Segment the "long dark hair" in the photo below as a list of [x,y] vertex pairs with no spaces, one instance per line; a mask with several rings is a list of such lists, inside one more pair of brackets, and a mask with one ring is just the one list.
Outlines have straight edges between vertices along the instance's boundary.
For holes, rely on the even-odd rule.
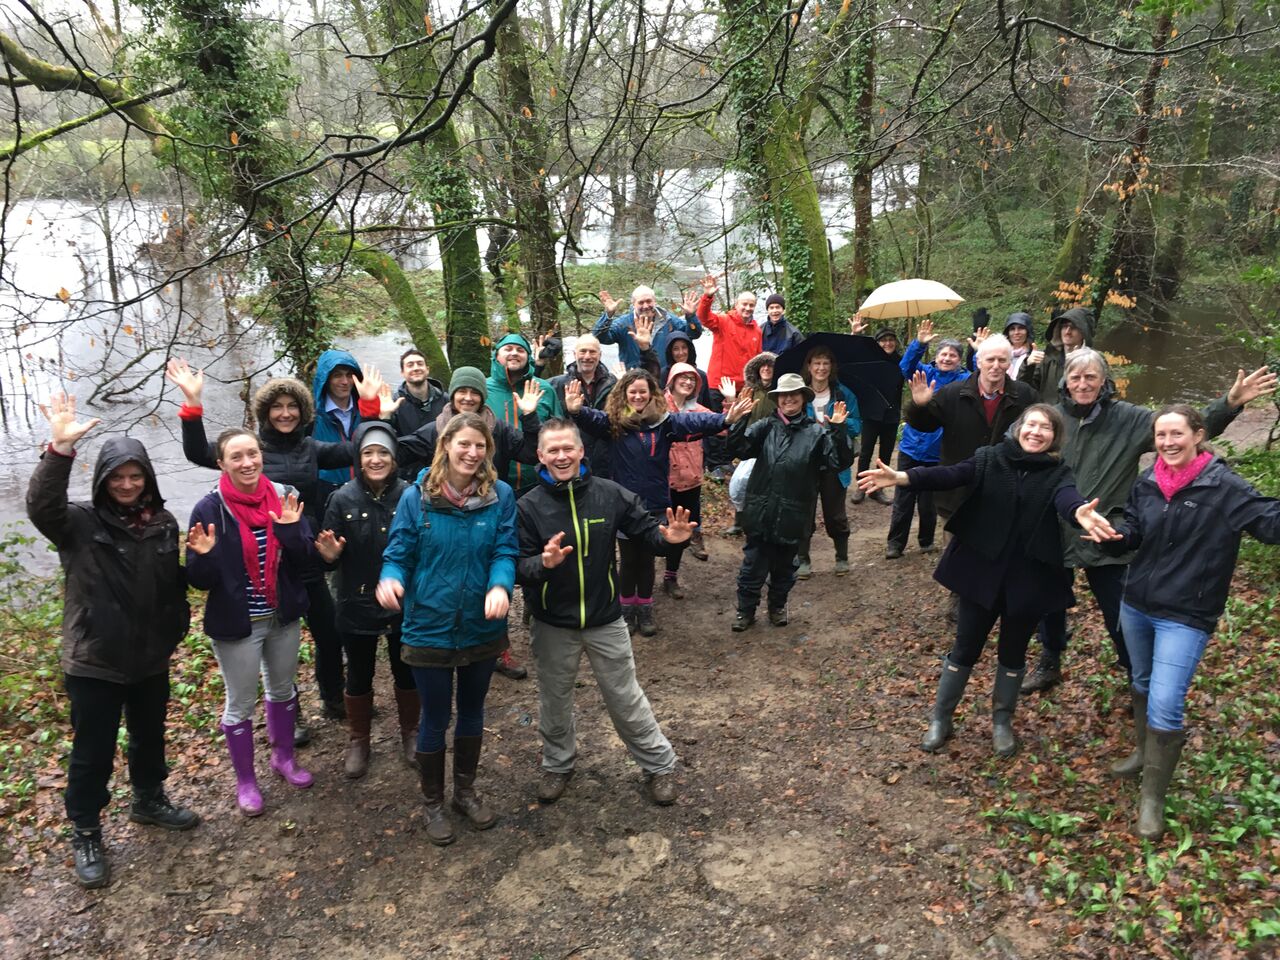
[[626,395],[628,387],[637,380],[646,380],[650,394],[650,407],[665,410],[665,401],[662,390],[654,376],[644,369],[630,369],[619,379],[606,400],[605,412],[610,422],[611,434],[616,439],[625,431],[627,423],[625,412],[629,402]]

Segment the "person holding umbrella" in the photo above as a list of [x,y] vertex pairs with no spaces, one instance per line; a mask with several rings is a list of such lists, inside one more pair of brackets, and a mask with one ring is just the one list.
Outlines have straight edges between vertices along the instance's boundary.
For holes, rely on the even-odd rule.
[[[879,445],[879,457],[886,462],[891,462],[900,424],[902,389],[905,379],[899,374],[896,389],[890,391],[885,398],[887,402],[884,416],[875,419],[863,416],[863,431],[864,441],[858,452],[858,472],[868,469]],[[900,366],[903,358],[899,350],[899,341],[896,331],[890,326],[883,326],[874,333],[873,339],[894,364]],[[849,319],[851,334],[863,335],[868,325],[859,313]],[[894,503],[881,491],[876,491],[871,498],[886,506]],[[856,484],[852,500],[856,504],[862,503],[868,497]]]

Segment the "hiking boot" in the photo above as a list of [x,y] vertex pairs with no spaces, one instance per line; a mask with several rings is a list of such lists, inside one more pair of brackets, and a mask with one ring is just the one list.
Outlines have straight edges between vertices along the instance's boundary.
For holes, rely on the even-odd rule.
[[739,610],[731,627],[732,632],[744,632],[754,624],[756,620],[754,612],[749,612]]
[[878,489],[869,495],[869,498],[875,502],[887,506],[891,506],[894,500],[882,489]]
[[637,628],[642,637],[651,637],[656,635],[658,628],[654,620],[653,607],[652,601],[640,603],[636,605]]
[[513,659],[509,647],[499,655],[495,667],[496,672],[512,680],[520,680],[529,676],[526,668]]
[[690,538],[687,551],[699,561],[706,561],[710,558],[706,549],[701,528],[699,527],[694,530]]
[[889,560],[897,559],[903,556],[904,550],[901,545],[894,543],[889,543],[886,547],[884,557]]
[[853,504],[859,504],[865,501],[867,497],[866,491],[857,486],[851,500]]
[[630,633],[633,634],[637,632],[638,621],[637,605],[633,604],[622,604],[622,613],[623,619]]
[[453,781],[454,785],[452,809],[466,816],[476,829],[484,830],[496,825],[497,815],[487,807],[474,789],[474,785],[483,743],[483,736],[465,736],[454,738]]
[[1025,694],[1042,691],[1047,691],[1061,682],[1060,653],[1042,648],[1036,667],[1026,678],[1021,687],[1021,693]]
[[920,544],[919,549],[922,554],[931,554],[937,552],[939,548],[935,542],[931,542],[927,544]]
[[972,668],[955,664],[948,658],[944,658],[933,711],[927,732],[920,745],[925,752],[935,753],[942,749],[946,742],[954,734],[953,719],[954,713],[967,685]]
[[562,773],[544,770],[541,775],[536,788],[536,796],[539,803],[550,804],[556,802],[564,793],[573,774],[572,770]]
[[421,710],[419,694],[416,688],[406,689],[395,687],[394,692],[396,703],[403,759],[407,765],[416,769],[416,747]]
[[646,781],[646,791],[651,801],[656,805],[667,806],[674,803],[678,795],[678,788],[673,771],[649,776]]
[[1136,831],[1144,839],[1157,840],[1161,838],[1165,830],[1164,806],[1167,793],[1185,741],[1185,732],[1158,730],[1148,727],[1144,750],[1144,762],[1142,774],[1140,808]]
[[416,760],[420,775],[420,787],[425,803],[424,816],[427,836],[430,842],[438,846],[450,845],[456,838],[451,824],[444,810],[444,783],[445,749],[428,753],[416,753]]
[[741,511],[735,511],[732,525],[723,531],[723,534],[728,537],[742,537],[745,532],[742,523],[742,516]]
[[349,779],[359,779],[366,775],[369,767],[372,712],[374,695],[372,691],[365,694],[356,696],[345,694],[348,721],[349,741],[344,760],[344,776]]
[[808,558],[804,558],[798,562],[795,575],[797,580],[807,580],[811,578],[812,574],[812,567]]
[[1135,689],[1131,691],[1134,728],[1135,749],[1124,759],[1110,765],[1109,772],[1112,777],[1124,779],[1137,779],[1142,775],[1145,756],[1145,748],[1147,737],[1147,715],[1148,697]]
[[76,828],[72,840],[75,873],[78,883],[86,889],[96,889],[106,886],[110,881],[110,868],[106,857],[100,829],[96,828],[84,830]]
[[998,664],[992,698],[992,726],[993,750],[996,756],[1008,758],[1016,755],[1018,742],[1012,726],[1012,719],[1017,703],[1023,678],[1026,672],[1025,668],[1014,670]]
[[780,627],[788,625],[789,619],[787,607],[785,605],[778,608],[768,608],[768,618],[771,624],[776,627]]
[[322,708],[321,715],[326,719],[346,721],[347,717],[346,707],[344,700],[339,698],[322,699]]
[[149,790],[135,789],[128,819],[135,823],[158,826],[168,830],[181,831],[192,829],[200,823],[200,817],[192,810],[175,805],[169,800],[160,786]]
[[674,599],[684,599],[685,594],[676,578],[671,577],[669,578],[664,578],[662,585],[663,591],[666,595]]

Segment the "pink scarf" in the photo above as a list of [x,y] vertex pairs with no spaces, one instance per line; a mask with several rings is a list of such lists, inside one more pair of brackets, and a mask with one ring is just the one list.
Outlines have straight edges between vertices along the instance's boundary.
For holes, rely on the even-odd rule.
[[[238,523],[244,564],[251,584],[256,591],[264,595],[269,605],[273,607],[277,606],[277,579],[280,551],[270,513],[279,515],[282,509],[281,502],[273,483],[264,476],[259,477],[257,490],[252,493],[244,493],[236,488],[228,474],[223,473],[219,482],[219,491],[226,507]],[[266,528],[266,572],[259,568],[257,540],[252,531],[255,528]]]
[[441,493],[448,502],[460,509],[465,507],[468,499],[475,494],[479,483],[474,479],[461,491],[455,489],[446,479],[441,486]]
[[1190,484],[1213,458],[1213,454],[1205,450],[1185,466],[1180,468],[1171,468],[1161,457],[1157,457],[1154,468],[1154,477],[1159,488],[1167,501],[1171,501],[1178,492]]

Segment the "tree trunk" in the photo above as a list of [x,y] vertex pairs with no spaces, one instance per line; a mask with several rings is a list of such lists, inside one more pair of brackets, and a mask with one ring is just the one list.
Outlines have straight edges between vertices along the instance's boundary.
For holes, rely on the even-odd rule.
[[875,83],[875,8],[873,0],[860,0],[856,21],[851,28],[855,36],[850,46],[848,72],[848,100],[854,108],[848,112],[846,135],[849,141],[854,219],[853,260],[853,291],[856,302],[860,302],[873,290],[873,208],[872,177],[874,168],[871,153]]

